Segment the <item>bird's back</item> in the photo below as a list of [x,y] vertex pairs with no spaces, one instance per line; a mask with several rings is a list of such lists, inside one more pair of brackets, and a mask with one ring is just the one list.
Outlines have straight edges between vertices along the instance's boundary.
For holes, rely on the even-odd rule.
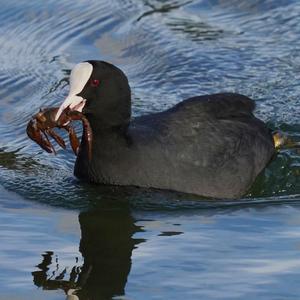
[[145,166],[144,171],[145,181],[149,182],[149,178],[153,177],[154,185],[161,187],[215,197],[237,197],[245,193],[257,176],[270,160],[274,152],[274,146],[272,136],[268,129],[263,122],[254,117],[253,112],[255,105],[254,101],[242,95],[229,93],[190,98],[163,112],[140,117],[135,120],[132,124],[130,132],[140,154],[140,164]]

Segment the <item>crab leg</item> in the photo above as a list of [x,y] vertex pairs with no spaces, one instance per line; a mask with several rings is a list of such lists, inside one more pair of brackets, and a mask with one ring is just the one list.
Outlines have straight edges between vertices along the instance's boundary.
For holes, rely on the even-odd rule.
[[66,146],[64,141],[59,135],[54,132],[55,131],[51,129],[47,129],[46,132],[48,134],[56,141],[59,145],[60,146],[64,149],[66,149]]
[[47,134],[48,132],[48,130],[45,130],[41,132],[44,134],[44,135],[48,144],[49,144],[52,150],[51,152],[55,153],[53,154],[56,155],[56,151],[54,147],[50,141]]
[[84,138],[86,142],[87,146],[88,157],[89,161],[91,161],[92,155],[92,146],[93,136],[91,127],[89,122],[85,116],[80,112],[76,111],[71,111],[66,114],[73,120],[81,120],[83,124],[83,132]]
[[93,136],[91,127],[89,122],[85,116],[82,117],[83,127],[84,137],[87,142],[88,151],[88,155],[89,161],[91,161],[92,155],[92,144]]
[[32,119],[28,124],[26,129],[27,135],[43,149],[49,153],[51,153],[53,152],[53,148],[48,138],[44,139],[41,134],[41,130],[39,129],[36,121]]
[[79,151],[79,147],[80,143],[78,139],[75,131],[73,127],[69,125],[65,125],[67,126],[62,127],[67,130],[69,134],[70,143],[73,151],[76,154],[74,155],[78,155]]

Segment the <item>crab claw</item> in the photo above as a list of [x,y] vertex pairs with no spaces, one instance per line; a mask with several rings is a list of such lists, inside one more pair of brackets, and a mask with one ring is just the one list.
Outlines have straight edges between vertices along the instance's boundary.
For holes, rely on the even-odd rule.
[[38,127],[37,123],[35,119],[31,119],[27,126],[26,131],[28,136],[35,142],[43,149],[49,153],[51,153],[53,152],[53,148],[50,142],[42,137],[41,131]]

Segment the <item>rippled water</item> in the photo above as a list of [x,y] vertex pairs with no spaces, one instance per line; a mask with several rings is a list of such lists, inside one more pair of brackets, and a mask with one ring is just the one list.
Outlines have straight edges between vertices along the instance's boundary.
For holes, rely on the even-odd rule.
[[189,96],[224,91],[240,92],[254,98],[257,104],[256,114],[273,128],[282,130],[296,141],[300,141],[300,1],[262,0],[249,1],[221,0],[152,1],[148,0],[74,1],[0,0],[0,187],[0,299],[63,299],[75,289],[79,299],[180,299],[297,299],[299,294],[300,230],[299,216],[300,190],[300,162],[299,149],[284,149],[258,179],[250,193],[243,199],[235,201],[214,201],[176,193],[128,188],[100,187],[80,183],[72,175],[74,159],[72,152],[59,150],[56,157],[43,152],[25,136],[25,127],[28,120],[39,108],[59,104],[67,93],[69,71],[75,63],[88,59],[100,59],[110,61],[123,69],[128,76],[133,92],[133,115],[162,110]]

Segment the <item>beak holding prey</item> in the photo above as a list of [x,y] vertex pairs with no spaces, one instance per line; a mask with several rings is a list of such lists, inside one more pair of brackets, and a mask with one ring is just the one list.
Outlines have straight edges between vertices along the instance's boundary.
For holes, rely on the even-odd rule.
[[75,111],[82,112],[86,102],[86,100],[79,96],[75,95],[68,95],[64,102],[61,104],[59,108],[55,117],[55,121],[57,121],[64,111],[69,108],[71,111]]
[[55,128],[62,128],[69,132],[70,143],[75,154],[78,155],[79,151],[80,143],[73,128],[70,123],[73,121],[78,120],[82,122],[83,128],[83,133],[87,146],[88,159],[91,160],[92,154],[92,147],[93,135],[91,127],[87,118],[81,113],[86,103],[86,99],[80,96],[79,95],[89,81],[94,67],[86,61],[75,66],[71,72],[70,77],[70,88],[69,93],[64,102],[60,106],[59,108],[55,107],[43,109],[39,113],[35,114],[29,122],[26,129],[28,136],[45,150],[49,152],[57,153],[54,148],[49,139],[51,136],[62,148],[66,148],[64,140],[52,129]]

